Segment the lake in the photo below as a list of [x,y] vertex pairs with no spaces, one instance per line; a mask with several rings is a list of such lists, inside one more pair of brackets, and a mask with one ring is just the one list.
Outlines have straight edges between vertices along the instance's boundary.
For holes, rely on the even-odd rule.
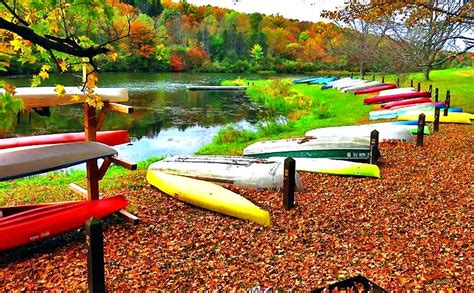
[[[254,104],[246,97],[244,92],[232,91],[187,91],[186,85],[218,85],[220,80],[238,78],[238,74],[153,73],[101,73],[98,87],[121,87],[128,88],[130,100],[126,104],[134,107],[135,111],[130,115],[109,112],[107,119],[102,130],[109,130],[128,129],[132,140],[130,144],[117,146],[120,156],[129,161],[136,162],[151,157],[176,154],[192,154],[204,145],[210,143],[221,127],[229,123],[235,123],[244,128],[252,128],[257,122],[278,116],[278,113],[272,113],[260,106]],[[83,118],[82,105],[56,107],[51,109],[51,117],[43,117],[33,112],[29,124],[27,116],[22,117],[20,123],[15,130],[15,135],[29,135],[83,131]],[[74,85],[73,78],[69,76],[52,76],[43,86],[59,83],[66,85]],[[17,86],[29,86],[28,79],[15,78],[9,80]],[[254,79],[269,76],[253,75],[239,75],[243,78]]]

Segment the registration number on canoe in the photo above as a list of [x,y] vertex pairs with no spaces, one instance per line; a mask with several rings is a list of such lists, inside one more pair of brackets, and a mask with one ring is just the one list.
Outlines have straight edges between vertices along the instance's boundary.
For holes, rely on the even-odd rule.
[[368,153],[364,152],[347,152],[347,157],[352,158],[367,158],[369,156]]

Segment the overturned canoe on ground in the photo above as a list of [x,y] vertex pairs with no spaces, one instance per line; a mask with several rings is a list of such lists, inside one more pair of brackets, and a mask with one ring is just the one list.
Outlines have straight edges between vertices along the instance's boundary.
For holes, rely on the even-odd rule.
[[350,80],[352,80],[352,78],[351,78],[347,77],[349,78],[344,78],[337,80],[325,83],[321,89],[327,89],[331,88],[335,85],[341,83],[346,82]]
[[[471,124],[471,119],[474,119],[474,114],[462,112],[449,112],[448,116],[440,115],[439,119],[440,123],[454,123],[467,124]],[[418,119],[420,114],[425,114],[425,122],[434,122],[434,113],[430,111],[431,112],[421,111],[413,111],[407,113],[401,114],[397,116],[397,120],[414,120]]]
[[[68,133],[54,134],[31,136],[8,138],[0,139],[0,149],[4,149],[11,148],[27,146],[39,145],[54,144],[85,141],[85,136],[84,132],[79,132],[77,133]],[[96,141],[111,146],[122,144],[130,142],[130,138],[127,130],[120,130],[116,131],[101,131],[97,132]]]
[[408,93],[415,92],[415,88],[411,87],[407,87],[403,88],[396,88],[385,90],[379,92],[378,96],[385,96],[389,95],[398,94]]
[[365,81],[360,79],[352,79],[352,80],[344,82],[344,83],[333,85],[333,88],[339,90],[343,89],[343,88],[351,86],[358,85],[365,83]]
[[305,83],[306,83],[315,79],[321,78],[319,77],[305,77],[307,78],[302,78],[293,80],[292,83],[296,84]]
[[415,98],[402,100],[384,103],[381,107],[385,109],[390,109],[396,107],[411,105],[417,104],[428,103],[432,103],[432,100],[429,98],[424,97],[422,98]]
[[353,88],[354,87],[366,85],[368,82],[364,80],[363,80],[359,81],[359,82],[347,85],[345,85],[339,88],[340,91],[343,92],[347,92],[345,91],[349,88]]
[[[163,172],[169,174],[190,177],[196,179],[220,183],[233,184],[240,187],[256,189],[274,189],[279,190],[283,188],[284,167],[282,162],[271,161],[264,159],[257,159],[244,157],[230,156],[173,156],[151,164],[148,169]],[[297,173],[296,175],[296,186],[298,191],[304,191],[303,185]]]
[[323,84],[333,81],[340,79],[336,77],[331,77],[327,78],[317,79],[309,82],[308,84]]
[[[417,120],[415,124],[401,124],[396,122],[403,122],[401,121],[394,121],[390,122],[386,122],[370,124],[375,126],[380,125],[397,125],[401,126],[405,128],[412,134],[417,134],[418,132],[418,125],[417,127],[418,122]],[[426,125],[425,124],[424,130],[424,134],[431,134],[431,132],[428,126]]]
[[304,138],[299,138],[265,141],[257,142],[248,146],[243,151],[243,155],[248,156],[261,158],[278,157],[296,157],[319,158],[325,158],[363,162],[370,162],[370,139],[367,137],[326,137],[320,138],[306,137]]
[[350,137],[364,137],[370,139],[371,132],[376,129],[379,133],[379,141],[389,140],[414,141],[414,137],[405,127],[397,125],[383,124],[385,125],[365,124],[367,125],[355,125],[335,127],[327,127],[314,129],[309,131],[305,133],[305,136],[310,137],[314,137],[319,138],[335,136]]
[[[435,107],[441,107],[443,106],[436,103],[424,103],[422,104],[409,105],[402,107],[395,107],[391,109],[387,109],[374,111],[369,112],[369,119],[371,120],[396,118],[399,115],[413,111],[426,111],[430,112],[431,110],[434,114]],[[462,111],[462,108],[449,108],[447,112],[458,112]]]
[[66,143],[62,144],[21,147],[0,150],[0,181],[8,180],[52,171],[68,167],[85,162],[89,160],[112,156],[117,154],[116,150],[106,145],[96,142],[77,142],[73,143]]
[[369,88],[374,86],[381,85],[382,83],[378,81],[372,81],[365,83],[365,84],[353,86],[348,88],[343,89],[343,92],[350,92],[352,93],[358,90]]
[[[380,170],[378,166],[373,164],[361,163],[347,161],[341,160],[336,160],[320,158],[294,158],[297,171],[301,171],[310,172],[330,174],[337,175],[354,176],[363,177],[371,177],[380,178]],[[269,160],[283,161],[286,159],[283,157],[270,157]]]
[[396,84],[384,84],[386,85],[375,86],[364,89],[356,90],[354,93],[357,95],[362,94],[366,94],[378,92],[385,90],[387,90],[397,88]]
[[415,98],[427,97],[429,98],[431,97],[431,93],[427,92],[410,92],[412,93],[395,94],[382,96],[378,96],[364,99],[364,104],[369,104],[384,103],[398,100],[402,100],[406,99]]
[[35,205],[23,208],[21,206],[0,208],[0,212],[4,215],[0,217],[0,251],[28,243],[57,235],[83,226],[86,221],[93,217],[99,219],[125,208],[129,202],[122,196],[115,196],[98,200],[92,200],[55,204]]
[[[79,87],[64,87],[65,93],[60,96],[58,94],[55,87],[19,87],[15,89],[15,93],[14,97],[22,100],[24,108],[26,109],[57,106],[62,105],[77,104],[84,103],[88,96],[81,91]],[[123,102],[128,100],[128,90],[125,88],[94,88],[94,94],[99,96],[104,102]],[[4,90],[0,90],[0,93],[4,93]]]
[[170,196],[195,206],[238,218],[245,219],[255,222],[264,226],[270,226],[271,222],[269,212],[262,209],[238,194],[213,183],[181,176],[172,175],[157,171],[152,170],[148,170],[146,175],[148,182]]

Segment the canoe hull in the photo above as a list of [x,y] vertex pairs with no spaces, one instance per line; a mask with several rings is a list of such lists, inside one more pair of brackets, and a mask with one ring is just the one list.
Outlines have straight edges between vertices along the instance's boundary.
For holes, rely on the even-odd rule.
[[424,103],[430,103],[432,102],[430,98],[411,98],[413,99],[408,99],[399,101],[389,102],[382,105],[382,108],[386,109],[390,109],[396,107],[404,106],[408,105],[412,105]]
[[99,200],[74,202],[51,207],[45,206],[28,210],[5,217],[0,218],[0,250],[4,250],[63,233],[83,226],[86,221],[92,217],[98,218],[102,218],[120,210],[126,207],[128,203],[123,196],[116,196]]
[[394,84],[388,84],[384,85],[376,86],[364,89],[356,90],[354,93],[357,95],[362,94],[366,94],[378,92],[385,90],[387,90],[396,88],[398,87]]
[[413,98],[420,98],[427,97],[427,98],[431,97],[431,93],[427,92],[414,92],[410,93],[397,94],[382,96],[378,96],[370,98],[366,98],[364,101],[364,104],[372,104],[389,102],[399,100],[401,100]]
[[270,226],[271,222],[269,213],[241,196],[218,185],[208,182],[185,177],[166,174],[158,171],[147,170],[147,181],[152,185],[156,187],[165,193],[177,199],[198,207],[206,209],[234,217],[250,220],[264,226]]
[[358,137],[365,137],[370,140],[371,131],[376,130],[379,132],[379,141],[390,140],[397,140],[413,142],[415,138],[404,127],[396,125],[384,124],[367,124],[365,125],[357,125],[334,127],[329,127],[319,128],[306,132],[305,136],[318,138],[335,136]]

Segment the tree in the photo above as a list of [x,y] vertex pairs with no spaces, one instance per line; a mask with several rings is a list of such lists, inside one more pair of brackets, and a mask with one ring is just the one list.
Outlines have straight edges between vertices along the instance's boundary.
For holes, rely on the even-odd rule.
[[[402,57],[414,62],[424,73],[425,79],[429,79],[429,74],[432,68],[468,51],[474,47],[473,28],[474,3],[470,1],[446,1],[424,0],[415,0],[411,1],[372,1],[368,4],[363,4],[356,2],[352,2],[339,11],[325,12],[325,16],[348,23],[353,20],[375,25],[384,25],[386,35],[398,41],[405,52]],[[442,55],[443,50],[452,52],[448,57]]]
[[263,56],[263,49],[261,45],[259,44],[254,44],[250,52],[250,54],[256,65],[259,61]]

